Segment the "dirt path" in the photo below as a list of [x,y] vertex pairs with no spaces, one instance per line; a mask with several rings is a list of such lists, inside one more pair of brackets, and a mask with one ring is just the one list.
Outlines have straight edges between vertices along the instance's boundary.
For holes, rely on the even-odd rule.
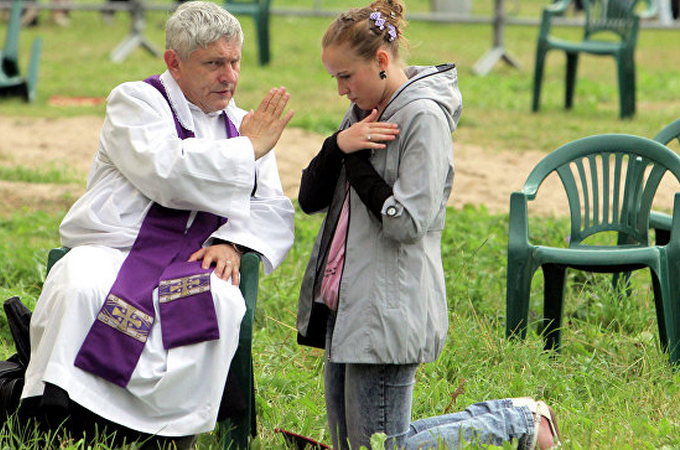
[[[82,117],[62,119],[15,119],[0,117],[0,167],[56,169],[67,168],[74,182],[70,184],[55,184],[17,183],[0,180],[0,211],[5,215],[18,209],[62,209],[69,206],[84,190],[86,174],[97,145],[102,119],[97,117]],[[537,152],[492,152],[468,143],[459,143],[455,149],[456,172],[453,193],[448,203],[457,209],[467,204],[484,204],[490,212],[507,213],[510,192],[520,189],[528,173],[544,154]],[[300,173],[321,146],[324,136],[289,127],[284,133],[276,151],[282,182],[286,195],[293,199],[297,195]],[[538,201],[531,210],[543,215],[559,215],[565,212],[560,206],[561,195],[559,190],[545,186],[541,191]],[[670,191],[660,193],[660,201],[669,205]]]

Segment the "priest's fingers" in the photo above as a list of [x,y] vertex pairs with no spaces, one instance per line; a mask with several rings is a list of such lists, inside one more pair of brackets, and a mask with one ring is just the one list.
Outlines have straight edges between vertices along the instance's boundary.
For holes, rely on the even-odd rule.
[[208,269],[214,265],[215,269],[214,271],[216,276],[226,281],[232,278],[232,284],[238,285],[240,278],[240,255],[231,245],[222,243],[203,248],[193,253],[189,258],[188,262],[202,260],[201,268]]
[[271,113],[274,118],[279,118],[283,112],[290,98],[290,94],[286,92],[285,88],[281,87],[275,93],[271,100],[270,105],[271,109]]
[[240,277],[240,261],[238,255],[235,259],[220,259],[216,261],[215,275],[227,282],[231,277],[233,285],[238,286]]
[[201,248],[201,249],[195,252],[189,257],[188,262],[190,262],[197,261],[202,259],[206,252],[206,248]]
[[273,97],[276,92],[276,88],[272,88],[265,96],[262,100],[258,108],[258,111],[265,111],[268,109]]
[[234,264],[231,270],[231,273],[232,283],[234,286],[238,286],[240,282],[240,260],[238,263]]
[[272,89],[265,97],[261,103],[255,114],[258,120],[263,121],[267,124],[274,122],[279,121],[290,98],[290,94],[286,92],[284,87]]

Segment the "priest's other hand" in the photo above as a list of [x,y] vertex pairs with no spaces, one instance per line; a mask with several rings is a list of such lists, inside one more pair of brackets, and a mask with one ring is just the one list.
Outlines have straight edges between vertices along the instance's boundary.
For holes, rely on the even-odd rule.
[[241,255],[231,244],[225,243],[220,243],[208,247],[202,248],[190,256],[188,260],[189,262],[202,260],[202,269],[209,269],[214,263],[215,266],[215,275],[220,278],[226,281],[231,277],[233,285],[238,286],[240,281],[240,265]]

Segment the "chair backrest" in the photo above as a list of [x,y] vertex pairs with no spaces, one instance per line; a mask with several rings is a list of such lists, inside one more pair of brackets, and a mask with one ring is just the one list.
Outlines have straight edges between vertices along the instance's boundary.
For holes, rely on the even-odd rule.
[[605,32],[613,33],[617,35],[624,41],[628,41],[636,38],[639,26],[639,17],[636,12],[636,8],[639,0],[583,0],[583,5],[586,19],[585,22],[584,39],[591,39],[594,35]]
[[649,216],[653,200],[663,176],[669,171],[680,183],[680,157],[671,150],[658,142],[642,137],[619,134],[604,134],[580,139],[567,144],[552,152],[539,162],[529,175],[523,189],[529,199],[535,198],[538,189],[547,176],[554,172],[558,174],[566,193],[570,210],[571,223],[570,246],[579,245],[588,237],[601,232],[611,231],[617,233],[622,242],[648,245]]
[[680,143],[680,119],[678,119],[666,126],[654,137],[654,140],[663,144],[667,145],[674,139],[678,140],[678,143]]

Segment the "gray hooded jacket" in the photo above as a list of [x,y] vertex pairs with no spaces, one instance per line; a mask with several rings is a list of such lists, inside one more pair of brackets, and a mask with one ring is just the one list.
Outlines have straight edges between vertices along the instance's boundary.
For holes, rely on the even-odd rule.
[[[406,364],[433,361],[439,356],[445,342],[448,326],[448,316],[445,285],[441,256],[441,233],[445,224],[446,205],[452,186],[454,172],[452,133],[456,127],[463,108],[454,64],[431,67],[410,67],[405,70],[410,80],[395,93],[378,120],[399,124],[400,134],[383,149],[365,155],[383,188],[378,208],[371,209],[352,184],[352,171],[347,158],[335,145],[335,135],[329,138],[320,152],[303,174],[299,199],[301,208],[307,212],[328,211],[317,238],[302,282],[297,322],[298,342],[324,348],[328,307],[317,301],[329,247],[344,198],[346,181],[350,172],[350,209],[344,268],[340,286],[337,316],[329,353],[331,361],[340,363]],[[363,118],[369,113],[352,104],[340,127],[342,131]],[[326,171],[313,172],[322,165]]]

